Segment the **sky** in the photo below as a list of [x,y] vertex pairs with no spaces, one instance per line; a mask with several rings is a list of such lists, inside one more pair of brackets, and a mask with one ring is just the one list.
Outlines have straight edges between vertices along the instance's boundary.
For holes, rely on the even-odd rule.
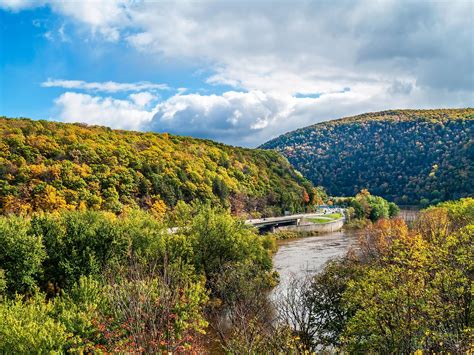
[[204,0],[184,1],[97,0],[93,1],[0,0],[0,115],[102,125],[122,129],[163,132],[209,139],[238,146],[255,147],[283,133],[319,122],[362,113],[389,109],[474,107],[474,1],[340,0],[336,1]]

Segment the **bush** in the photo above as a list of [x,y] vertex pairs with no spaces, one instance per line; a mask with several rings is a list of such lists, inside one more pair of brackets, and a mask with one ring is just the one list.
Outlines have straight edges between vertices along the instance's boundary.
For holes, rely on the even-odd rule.
[[209,307],[209,316],[212,320],[213,326],[220,336],[223,350],[228,353],[289,353],[300,344],[292,337],[292,333],[288,327],[278,325],[274,321],[273,308],[269,299],[265,296],[269,290],[271,282],[266,274],[251,264],[229,263],[212,280],[212,288],[215,292],[218,301],[214,302],[214,307]]
[[33,230],[38,234],[43,235],[43,239],[48,258],[44,262],[44,283],[50,283],[56,288],[70,287],[76,283],[82,275],[100,275],[105,266],[114,263],[120,263],[127,255],[129,244],[127,233],[122,227],[118,219],[113,215],[108,213],[91,211],[81,212],[71,212],[65,211],[58,214],[51,214],[35,216],[31,222]]
[[166,265],[163,269],[152,265],[146,266],[132,262],[120,272],[107,275],[108,284],[105,293],[110,314],[101,325],[106,342],[107,351],[122,352],[172,353],[199,349],[199,335],[204,332],[207,323],[203,317],[203,308],[208,298],[204,280],[196,277],[188,267],[181,265]]
[[193,220],[186,234],[191,239],[194,258],[194,264],[197,271],[201,271],[207,276],[219,273],[226,264],[234,262],[250,262],[260,267],[264,270],[270,270],[272,265],[271,257],[263,245],[262,241],[253,228],[245,225],[243,221],[237,220],[231,216],[228,212],[220,210],[215,210],[208,206],[203,206],[201,210]]
[[56,298],[54,304],[54,312],[55,318],[65,326],[68,332],[74,334],[74,337],[70,339],[67,345],[67,350],[81,352],[94,350],[97,344],[104,344],[105,340],[99,329],[100,320],[108,314],[107,310],[106,287],[92,277],[81,276],[79,280],[67,293],[63,291],[60,297]]
[[[201,350],[201,335],[207,326],[203,311],[210,294],[231,294],[238,283],[240,292],[256,280],[268,290],[275,282],[271,269],[271,253],[275,251],[276,245],[273,236],[259,237],[254,229],[231,216],[228,212],[208,206],[193,206],[186,215],[187,224],[176,219],[180,226],[177,233],[169,233],[163,224],[147,212],[126,209],[119,217],[109,212],[91,211],[63,211],[52,214],[39,214],[29,218],[11,217],[0,218],[0,324],[0,352],[37,352],[60,351],[94,352],[98,351],[149,352]],[[239,275],[245,275],[236,282],[234,277],[218,278],[229,267]],[[10,296],[16,292],[24,293],[27,297],[13,299],[4,297],[5,288]],[[37,284],[48,294],[48,303],[43,295],[36,292]],[[249,296],[248,292],[241,292],[240,300]],[[221,280],[217,289],[216,278]]]
[[67,345],[68,339],[73,335],[68,333],[65,326],[59,322],[52,316],[54,309],[53,304],[45,300],[43,295],[39,294],[28,300],[24,300],[19,296],[12,300],[6,300],[0,304],[0,352],[5,353],[38,353],[59,352]]
[[390,201],[388,205],[389,211],[389,217],[395,217],[399,214],[400,210],[400,209],[395,203],[391,202]]
[[42,241],[41,234],[34,233],[30,228],[29,220],[19,217],[11,216],[9,217],[0,217],[0,267],[4,272],[4,278],[6,282],[6,288],[9,294],[20,293],[30,293],[37,284],[37,279],[42,270],[42,263],[46,256]]
[[0,269],[0,302],[3,298],[4,294],[6,291],[7,285],[5,277],[5,273],[3,269]]

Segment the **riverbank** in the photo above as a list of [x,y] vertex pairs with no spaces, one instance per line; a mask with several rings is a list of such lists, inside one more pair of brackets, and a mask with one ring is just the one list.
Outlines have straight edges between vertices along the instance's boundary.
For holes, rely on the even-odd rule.
[[337,219],[326,217],[321,216],[316,218],[310,219],[303,219],[300,224],[296,225],[278,227],[274,233],[288,232],[287,231],[299,234],[303,233],[304,234],[325,233],[338,231],[343,227],[344,223],[344,218],[340,217]]

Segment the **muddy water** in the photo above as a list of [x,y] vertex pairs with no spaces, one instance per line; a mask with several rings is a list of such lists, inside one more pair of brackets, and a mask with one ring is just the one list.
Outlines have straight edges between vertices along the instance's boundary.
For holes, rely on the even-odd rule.
[[[345,255],[351,246],[355,246],[357,239],[357,234],[362,232],[359,230],[340,230],[342,231],[321,234],[311,237],[285,240],[279,242],[279,249],[273,258],[274,268],[280,275],[280,283],[272,292],[272,298],[280,293],[285,291],[291,277],[301,277],[321,271],[329,260]],[[404,219],[406,223],[412,224],[420,212],[414,209],[402,209],[398,217]]]
[[358,231],[347,230],[340,231],[316,235],[317,236],[286,240],[279,242],[279,248],[273,259],[274,268],[280,275],[280,283],[272,292],[273,296],[285,291],[291,278],[294,277],[304,277],[308,272],[313,273],[321,271],[328,260],[345,255],[351,246],[355,245]]

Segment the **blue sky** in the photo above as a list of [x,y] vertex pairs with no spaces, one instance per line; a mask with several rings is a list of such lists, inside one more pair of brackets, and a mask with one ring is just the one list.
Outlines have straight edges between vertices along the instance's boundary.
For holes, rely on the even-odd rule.
[[[103,82],[112,81],[122,83],[142,82],[165,83],[171,90],[157,90],[161,97],[165,99],[173,95],[178,88],[185,87],[193,91],[203,91],[221,92],[226,89],[214,86],[211,88],[206,84],[203,69],[188,62],[178,63],[170,58],[163,58],[159,60],[150,60],[148,53],[136,51],[125,44],[106,41],[102,38],[79,32],[72,23],[52,12],[48,5],[23,11],[0,11],[1,36],[1,46],[0,69],[2,74],[1,83],[1,114],[8,116],[22,116],[40,119],[54,118],[54,108],[51,104],[64,90],[60,88],[44,88],[41,84],[52,78],[64,78],[89,82]],[[127,97],[127,92],[118,92],[113,97],[122,98]]]
[[223,1],[177,2],[126,0],[79,1],[0,0],[0,115],[105,125],[117,128],[174,133],[212,139],[231,144],[254,147],[284,132],[322,121],[369,111],[398,108],[473,107],[474,87],[474,6],[472,1],[300,1],[295,3],[288,1]]

